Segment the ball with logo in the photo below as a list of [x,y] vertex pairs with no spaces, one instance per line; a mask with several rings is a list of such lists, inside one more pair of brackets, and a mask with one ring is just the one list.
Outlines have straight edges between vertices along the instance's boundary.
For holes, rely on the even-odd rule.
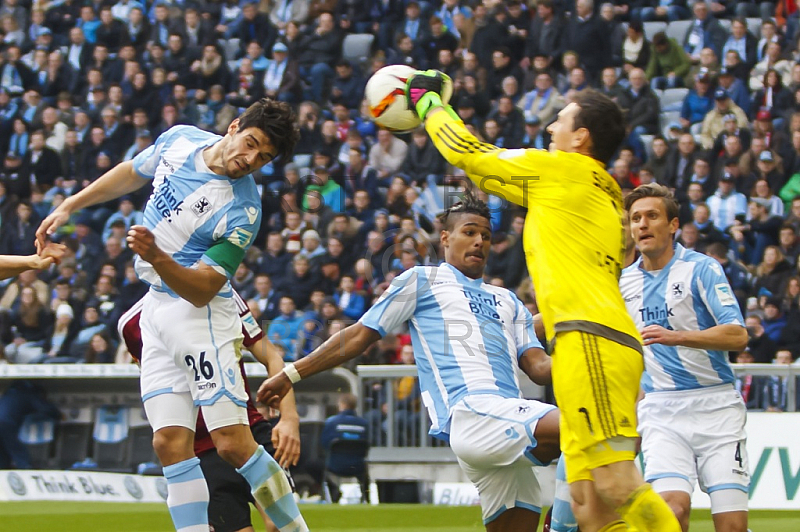
[[[421,122],[415,112],[410,108],[405,93],[406,82],[418,70],[405,65],[391,65],[379,69],[369,80],[365,88],[365,96],[373,121],[385,129],[399,133],[411,131],[419,126]],[[453,91],[452,81],[447,80],[444,85],[441,96],[442,102],[446,104],[449,100]]]

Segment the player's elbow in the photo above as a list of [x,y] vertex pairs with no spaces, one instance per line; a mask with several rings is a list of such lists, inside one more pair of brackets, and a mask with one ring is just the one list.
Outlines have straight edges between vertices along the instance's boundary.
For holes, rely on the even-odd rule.
[[212,269],[208,268],[205,272],[205,279],[195,278],[196,285],[187,299],[191,303],[197,308],[201,308],[207,305],[214,299],[225,284],[228,279],[224,276]]
[[382,337],[379,332],[358,322],[347,329],[353,329],[353,335],[350,341],[356,348],[357,354],[360,354],[364,352],[374,343]]
[[190,303],[191,303],[197,308],[202,308],[209,304],[212,298],[214,297],[208,298],[204,298],[194,297],[188,299]]
[[736,351],[740,351],[744,350],[747,346],[749,338],[746,328],[740,327],[736,332],[735,340],[735,344],[732,350]]
[[213,287],[205,290],[198,290],[193,292],[191,296],[185,298],[196,307],[200,308],[204,307],[209,304],[218,293],[219,289],[213,290]]

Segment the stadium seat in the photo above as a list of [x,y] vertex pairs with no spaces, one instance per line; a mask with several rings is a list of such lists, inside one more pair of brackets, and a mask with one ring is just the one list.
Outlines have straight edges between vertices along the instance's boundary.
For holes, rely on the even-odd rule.
[[680,20],[676,21],[670,22],[666,30],[667,37],[674,39],[680,44],[682,44],[690,27],[692,24],[692,20]]
[[129,428],[128,435],[129,445],[127,462],[129,470],[135,470],[139,464],[158,461],[152,446],[153,432],[145,415],[143,406],[130,409],[128,417]]
[[68,409],[63,412],[64,418],[61,422],[57,432],[56,455],[58,466],[63,469],[67,469],[75,463],[84,461],[88,457],[89,443],[92,432],[92,416],[90,407]]
[[99,468],[104,470],[121,471],[130,471],[126,460],[127,456],[129,425],[128,419],[130,410],[126,407],[114,406],[104,406],[97,409],[95,415],[95,422],[93,436],[94,443],[93,456]]
[[728,19],[718,19],[720,23],[721,26],[725,29],[728,34],[730,33],[732,21]]
[[655,135],[640,135],[640,139],[646,150],[647,155],[648,159],[653,155],[652,149],[652,145],[653,141]]
[[301,443],[301,462],[305,462],[305,458],[313,460],[323,457],[324,453],[321,448],[320,441],[324,422],[301,422],[299,426],[300,439]]
[[680,111],[666,111],[662,112],[660,116],[661,126],[662,129],[666,128],[670,123],[674,122],[678,122],[680,118]]
[[666,31],[667,27],[667,23],[663,22],[655,21],[645,22],[643,26],[645,36],[648,41],[652,41],[653,36],[657,33],[662,31]]
[[760,38],[760,31],[762,23],[762,18],[747,18],[746,20],[748,29],[756,38]]
[[[361,491],[361,503],[368,503],[370,499],[369,488],[370,481],[366,459],[369,449],[369,442],[365,440],[334,439],[331,443],[331,447],[326,457],[322,480],[324,497],[327,502],[332,502],[328,481],[329,474],[341,478],[357,478]],[[359,462],[358,466],[349,467],[345,470],[336,470],[336,458],[345,458]]]
[[349,61],[354,65],[360,68],[367,62],[371,54],[371,49],[374,38],[373,34],[348,34],[343,41],[342,50],[342,58]]
[[670,111],[679,110],[682,105],[684,100],[689,93],[689,89],[685,88],[670,88],[665,89],[660,99],[661,109],[665,112]]
[[240,49],[240,39],[236,38],[226,39],[219,39],[218,44],[223,47],[225,60],[228,61],[234,60]]
[[18,435],[19,439],[26,447],[30,456],[32,466],[37,469],[46,469],[51,467],[52,463],[52,454],[56,423],[53,419],[45,418],[35,415],[28,415],[24,420]]

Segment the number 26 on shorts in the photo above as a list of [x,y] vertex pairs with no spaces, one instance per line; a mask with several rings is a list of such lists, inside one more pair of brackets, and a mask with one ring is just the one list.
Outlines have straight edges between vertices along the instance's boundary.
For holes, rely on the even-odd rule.
[[202,373],[202,377],[207,380],[213,379],[214,371],[212,364],[205,359],[206,351],[201,352],[197,361],[195,359],[192,355],[186,355],[184,359],[186,364],[194,371],[194,380],[199,381]]

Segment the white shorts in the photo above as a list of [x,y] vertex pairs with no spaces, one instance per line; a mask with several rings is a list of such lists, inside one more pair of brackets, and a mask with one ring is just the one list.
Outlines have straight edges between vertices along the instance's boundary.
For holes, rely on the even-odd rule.
[[[231,402],[244,410],[248,398],[238,364],[243,335],[240,318],[234,300],[217,296],[206,306],[198,308],[185,300],[151,289],[144,298],[140,324],[142,339],[141,375],[140,379],[142,399],[145,403],[151,398],[165,394],[189,394],[194,407],[209,407],[221,399]],[[184,424],[172,420],[174,424],[194,428],[196,419],[186,419]]]
[[749,464],[746,446],[746,408],[740,395],[730,384],[698,390],[648,393],[638,406],[639,431],[642,437],[645,480],[653,485],[656,492],[681,491],[692,494],[695,482],[711,497],[712,513],[746,511],[750,481]]
[[538,420],[550,411],[555,410],[554,406],[531,400],[503,398],[491,395],[476,395],[466,397],[453,407],[450,434],[450,445],[457,457],[462,469],[477,488],[480,496],[484,524],[491,522],[507,509],[518,507],[541,513],[541,490],[533,466],[541,465],[531,454],[537,444],[534,434]]

